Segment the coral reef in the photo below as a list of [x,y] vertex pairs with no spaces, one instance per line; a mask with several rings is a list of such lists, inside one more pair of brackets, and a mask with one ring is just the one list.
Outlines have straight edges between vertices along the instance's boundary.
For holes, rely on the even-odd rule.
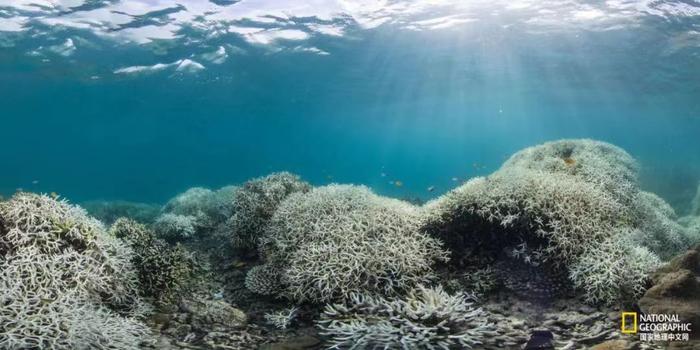
[[472,348],[477,347],[487,339],[495,335],[494,326],[487,322],[486,313],[473,307],[472,297],[464,294],[449,295],[441,287],[431,288],[419,286],[407,293],[405,297],[392,299],[353,293],[346,304],[327,305],[318,324],[322,335],[328,336],[330,348],[395,349],[435,349]]
[[201,222],[203,214],[195,216],[175,214],[171,213],[165,213],[159,216],[158,216],[153,225],[153,229],[158,233],[158,236],[166,240],[175,242],[189,239],[195,236],[199,228],[201,227],[199,223]]
[[[424,206],[424,230],[444,241],[451,252],[455,268],[504,264],[512,271],[514,258],[539,270],[528,269],[530,275],[536,273],[544,284],[519,285],[537,295],[557,294],[557,285],[574,285],[583,288],[589,301],[593,303],[611,303],[622,300],[632,301],[643,292],[646,280],[643,276],[658,264],[658,256],[665,257],[692,243],[687,231],[676,223],[672,209],[658,197],[639,190],[636,179],[636,164],[628,154],[614,146],[591,140],[563,140],[528,148],[513,155],[499,170],[487,177],[476,178]],[[616,264],[602,264],[596,259],[602,252],[617,257],[639,270],[629,274]],[[520,250],[524,243],[527,248],[526,254],[507,254]]]
[[246,275],[245,281],[245,285],[249,290],[261,295],[265,295],[272,296],[277,295],[282,292],[281,275],[280,269],[270,265],[258,265],[250,269]]
[[196,238],[205,238],[215,233],[218,226],[222,224],[230,215],[238,188],[234,186],[227,186],[215,191],[199,187],[192,188],[170,200],[163,208],[161,214],[155,221],[153,227],[157,235],[171,242],[187,241]]
[[90,201],[80,203],[80,206],[86,210],[89,215],[99,220],[106,225],[112,225],[118,218],[125,217],[129,218],[141,223],[150,224],[154,222],[161,209],[160,205],[141,203],[137,203],[125,201]]
[[649,273],[660,266],[661,262],[657,255],[652,253],[645,247],[637,245],[630,241],[630,234],[622,232],[607,239],[603,243],[590,248],[590,250],[582,254],[569,266],[571,279],[575,287],[585,292],[586,300],[592,304],[610,303],[617,300],[629,301],[634,300],[645,292]]
[[502,168],[519,168],[542,171],[546,173],[553,173],[570,175],[584,182],[594,184],[613,196],[617,200],[625,205],[632,202],[638,186],[638,164],[629,154],[622,149],[609,143],[587,139],[576,139],[574,140],[563,140],[548,142],[538,146],[526,148],[514,154],[503,164]]
[[234,247],[244,250],[256,249],[258,240],[280,203],[291,194],[308,192],[311,188],[309,184],[303,181],[297,176],[287,172],[279,172],[263,177],[254,179],[247,182],[236,193],[232,208],[232,214],[225,224],[225,228],[230,234]]
[[695,241],[686,228],[679,224],[679,219],[673,208],[662,199],[653,193],[639,191],[635,200],[635,205],[631,208],[635,213],[635,220],[632,226],[636,228],[637,235],[635,236],[636,244],[645,246],[664,259],[668,259],[687,248]]
[[140,288],[144,296],[153,298],[159,302],[170,302],[174,299],[182,296],[182,292],[188,287],[194,284],[203,277],[204,269],[196,260],[194,256],[181,245],[171,246],[164,241],[156,238],[155,234],[144,226],[130,219],[120,218],[114,223],[110,229],[111,234],[125,241],[135,253],[131,260],[138,270]]
[[288,308],[271,312],[264,315],[264,317],[267,323],[279,329],[287,329],[292,323],[297,316],[298,308],[293,306],[292,308]]
[[377,196],[366,187],[346,185],[330,185],[316,188],[307,193],[300,192],[290,195],[279,207],[271,219],[260,245],[261,255],[264,259],[267,269],[275,269],[279,271],[282,290],[280,294],[292,300],[317,302],[347,298],[353,293],[373,292],[391,294],[427,281],[432,277],[431,265],[438,260],[445,260],[447,255],[438,241],[418,232],[420,215],[417,208],[405,202]]
[[167,202],[163,208],[163,212],[171,213],[181,215],[195,216],[202,212],[206,212],[209,199],[212,195],[214,191],[200,187],[193,187],[178,195]]
[[0,330],[0,347],[4,349],[42,348],[47,349],[138,349],[141,343],[150,339],[149,329],[136,318],[144,309],[138,294],[136,273],[130,262],[133,253],[128,247],[106,233],[101,223],[91,218],[80,208],[44,195],[17,193],[9,201],[0,203]]

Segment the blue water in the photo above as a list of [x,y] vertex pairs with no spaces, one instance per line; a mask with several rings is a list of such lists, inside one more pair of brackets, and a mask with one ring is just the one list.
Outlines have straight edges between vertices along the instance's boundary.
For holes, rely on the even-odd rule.
[[[552,139],[585,137],[607,141],[624,148],[641,162],[643,187],[661,195],[683,212],[700,181],[700,3],[693,1],[671,2],[522,2],[530,7],[512,8],[514,3],[478,2],[471,8],[422,6],[409,12],[376,9],[368,15],[312,13],[320,4],[295,14],[293,2],[279,1],[282,17],[272,1],[248,1],[219,3],[128,1],[85,3],[75,0],[70,5],[33,6],[0,0],[0,193],[7,195],[18,189],[58,193],[76,202],[97,199],[161,202],[192,186],[220,187],[279,170],[293,171],[314,184],[333,182],[365,184],[385,195],[426,199],[449,190],[468,177],[489,174],[516,150]],[[125,39],[120,35],[136,29],[163,30],[175,24],[173,37],[156,39]],[[266,34],[218,33],[223,23],[275,34],[279,28],[298,32],[269,39]],[[230,11],[241,16],[217,22],[180,18],[186,14],[208,16],[201,3],[216,11]],[[87,29],[76,25],[99,13],[109,13]],[[366,17],[377,18],[388,17],[381,25],[362,24]],[[318,24],[338,29],[341,33],[312,31]],[[194,66],[171,64],[185,59],[197,62]],[[223,47],[225,60],[210,56]],[[134,14],[125,20],[115,11],[120,11]],[[150,70],[124,68],[158,65]],[[245,14],[258,6],[260,13]],[[387,2],[399,9],[402,2]]]

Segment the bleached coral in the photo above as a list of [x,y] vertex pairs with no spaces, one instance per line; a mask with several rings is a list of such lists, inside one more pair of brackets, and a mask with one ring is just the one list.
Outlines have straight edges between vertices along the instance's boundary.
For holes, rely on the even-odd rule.
[[303,181],[296,175],[286,172],[278,172],[264,177],[253,179],[245,183],[235,194],[232,210],[232,214],[226,223],[225,229],[229,231],[234,246],[240,249],[253,249],[257,246],[258,240],[279,204],[291,194],[299,192],[307,192],[312,188],[309,184]]
[[146,296],[151,297],[160,302],[168,302],[182,296],[181,294],[187,287],[196,283],[201,269],[194,256],[179,244],[174,247],[155,237],[155,234],[143,225],[127,218],[119,218],[110,229],[110,233],[126,242],[135,252],[132,261],[138,272],[139,281],[141,292]]
[[189,215],[194,216],[205,210],[205,206],[209,199],[213,193],[210,189],[199,187],[195,187],[189,189],[173,198],[168,201],[163,208],[163,212],[171,213],[181,215]]
[[207,213],[210,199],[215,193],[211,190],[199,187],[194,187],[178,195],[166,203],[162,210],[162,214],[156,218],[153,227],[156,233],[161,237],[170,241],[179,241],[191,239],[199,232],[209,229],[214,225],[211,221]]
[[166,240],[175,241],[185,240],[193,237],[197,232],[199,224],[198,225],[199,218],[195,216],[175,214],[173,213],[164,213],[157,218],[153,225],[154,230],[158,233],[158,236]]
[[142,304],[138,295],[136,274],[130,262],[132,251],[114,238],[107,235],[99,222],[87,216],[82,209],[46,196],[19,192],[9,201],[0,203],[0,330],[0,347],[4,349],[40,348],[45,349],[138,349],[141,342],[149,339],[149,328],[131,316],[136,316]]
[[[566,175],[526,169],[512,168],[497,172],[486,178],[474,178],[464,185],[429,203],[424,207],[425,219],[424,229],[442,239],[455,250],[453,254],[460,254],[485,239],[500,248],[524,241],[539,241],[532,244],[535,249],[542,243],[552,259],[565,262],[579,254],[586,244],[604,240],[618,222],[628,222],[632,219],[623,206],[614,200],[604,191]],[[481,254],[477,250],[470,254]]]
[[[575,285],[583,288],[589,301],[611,303],[638,294],[645,285],[645,276],[641,273],[626,273],[613,267],[605,271],[604,265],[593,265],[595,254],[610,250],[627,264],[638,266],[655,259],[672,255],[690,243],[687,230],[676,223],[674,211],[657,196],[640,191],[636,178],[636,163],[627,153],[612,145],[589,140],[563,140],[529,148],[515,154],[497,171],[487,177],[476,178],[424,206],[424,230],[445,241],[457,266],[478,267],[491,264],[503,258],[502,251],[504,247],[515,247],[526,242],[531,251],[539,253],[541,266],[551,266],[554,272],[569,269]],[[612,243],[622,241],[629,246],[623,249]],[[606,283],[594,283],[607,274]]]
[[615,199],[624,204],[630,203],[633,199],[638,187],[638,171],[639,167],[635,159],[622,149],[609,143],[587,139],[570,139],[554,141],[523,149],[512,156],[503,164],[502,169],[509,168],[523,168],[533,170],[541,170],[548,173],[559,173],[573,176],[583,181],[594,185],[613,195]]
[[635,206],[632,207],[636,215],[634,225],[638,234],[634,238],[637,244],[646,247],[664,259],[668,259],[689,247],[693,242],[687,230],[678,221],[679,219],[673,208],[662,199],[656,195],[648,192],[640,191],[637,195],[635,201]]
[[247,289],[261,295],[270,295],[270,296],[279,294],[282,290],[281,283],[281,272],[282,268],[278,268],[271,265],[264,264],[253,267],[249,270],[247,274],[244,282]]
[[612,236],[599,245],[582,254],[569,266],[571,279],[575,286],[585,292],[586,299],[590,304],[608,303],[618,300],[636,300],[644,293],[649,274],[659,267],[661,262],[657,255],[650,252],[647,248],[634,244],[631,240],[632,232],[622,232]]
[[283,330],[290,326],[297,316],[299,309],[296,307],[292,307],[264,314],[264,317],[267,323],[279,329]]
[[353,292],[372,292],[391,294],[427,281],[432,277],[431,264],[447,258],[438,241],[418,232],[420,215],[417,208],[405,202],[377,196],[366,187],[346,185],[331,185],[316,188],[307,193],[296,193],[289,196],[278,208],[271,219],[260,245],[261,254],[269,268],[276,268],[280,271],[283,290],[280,294],[296,301],[324,301],[347,298]]
[[346,304],[327,305],[318,324],[321,334],[330,338],[329,342],[330,348],[343,349],[431,349],[476,348],[495,334],[493,325],[488,323],[486,313],[473,306],[474,296],[461,294],[449,295],[441,287],[429,288],[418,286],[402,298],[389,299],[365,294],[353,293]]

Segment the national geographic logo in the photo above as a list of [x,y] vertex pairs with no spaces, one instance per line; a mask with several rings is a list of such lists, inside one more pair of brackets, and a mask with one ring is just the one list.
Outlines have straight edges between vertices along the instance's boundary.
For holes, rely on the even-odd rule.
[[673,314],[639,314],[636,312],[622,312],[621,317],[621,333],[626,334],[639,334],[640,340],[645,341],[688,341],[690,333],[692,332],[692,323],[681,321],[679,315]]

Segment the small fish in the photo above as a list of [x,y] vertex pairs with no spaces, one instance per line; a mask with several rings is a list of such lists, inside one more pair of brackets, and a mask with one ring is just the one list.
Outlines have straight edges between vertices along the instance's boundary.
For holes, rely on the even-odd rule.
[[23,188],[19,187],[14,190],[17,192],[23,192],[24,190]]
[[433,192],[435,190],[435,186],[429,186],[427,189],[428,192]]
[[395,180],[397,181],[394,181],[394,185],[397,187],[401,187],[403,186],[403,182],[399,180]]
[[393,186],[395,184],[394,181],[388,181],[388,184]]
[[35,185],[39,184],[39,181],[38,180],[34,180],[31,182],[34,186]]
[[456,177],[452,177],[451,181],[452,180],[453,182],[457,182],[460,180]]
[[51,198],[56,199],[60,196],[55,192],[51,192],[50,195]]
[[331,175],[327,175],[326,178],[328,181],[332,181],[333,180],[333,176]]

